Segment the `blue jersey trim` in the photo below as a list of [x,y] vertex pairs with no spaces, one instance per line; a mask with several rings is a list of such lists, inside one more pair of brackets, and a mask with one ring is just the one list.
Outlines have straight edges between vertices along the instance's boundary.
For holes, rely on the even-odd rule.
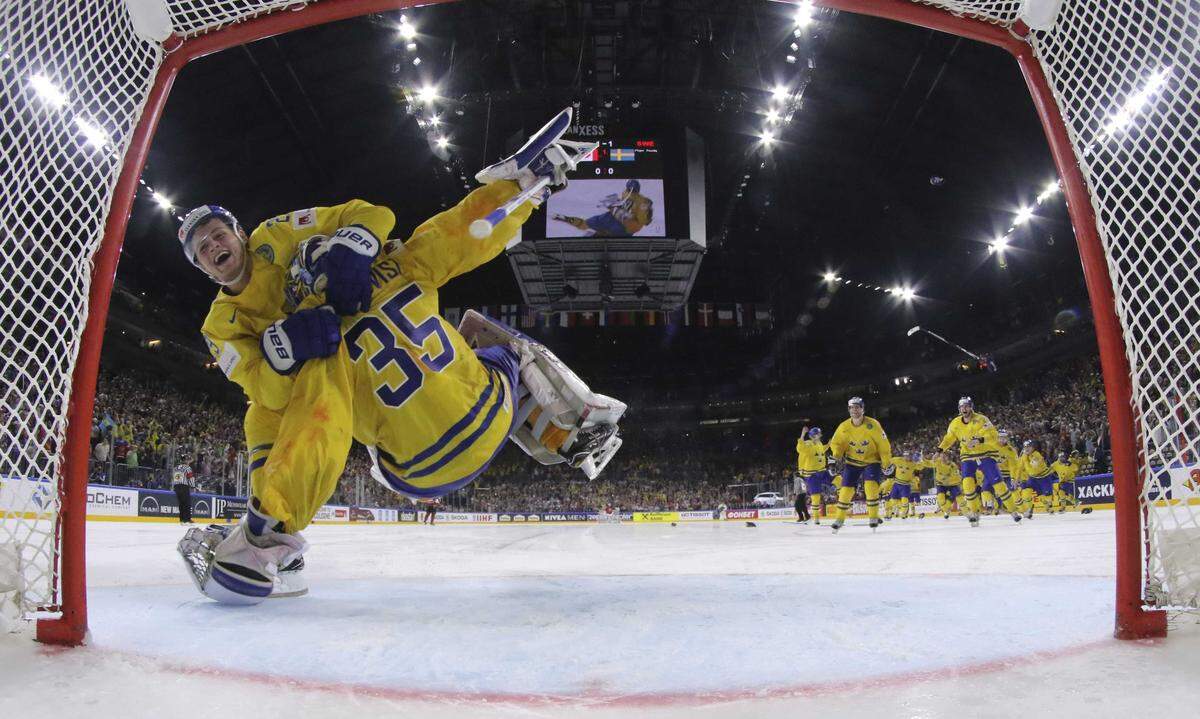
[[443,449],[457,436],[474,421],[494,391],[496,384],[494,375],[490,369],[488,373],[489,382],[473,407],[459,420],[453,425],[437,440],[431,445],[414,455],[410,460],[403,462],[396,462],[391,456],[387,456],[388,461],[395,465],[397,469],[403,472],[417,464],[428,459]]

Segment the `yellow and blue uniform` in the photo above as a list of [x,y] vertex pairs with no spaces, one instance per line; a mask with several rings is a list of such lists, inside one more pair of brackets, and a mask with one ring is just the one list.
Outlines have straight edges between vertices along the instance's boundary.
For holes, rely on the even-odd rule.
[[973,412],[967,421],[961,415],[952,419],[939,448],[944,451],[952,447],[956,442],[959,446],[960,464],[960,475],[963,480],[963,491],[972,513],[978,514],[981,508],[977,489],[976,472],[982,472],[984,480],[983,486],[990,489],[1008,512],[1015,512],[1015,504],[1007,486],[1002,480],[996,460],[1000,450],[998,431],[987,417],[977,412]]
[[932,469],[934,473],[934,480],[938,505],[948,519],[954,501],[960,496],[962,479],[957,468],[952,462],[935,459],[931,459],[922,463],[923,467]]
[[[1053,473],[1038,450],[1032,450],[1027,454],[1023,454],[1020,458],[1020,473],[1024,480],[1023,496],[1029,509],[1033,507],[1036,498],[1053,498]],[[1047,501],[1042,499],[1043,505]]]
[[873,418],[864,416],[860,424],[855,424],[852,418],[842,422],[835,431],[828,446],[835,459],[843,459],[845,463],[838,494],[838,518],[843,521],[849,512],[855,490],[861,481],[863,485],[869,518],[878,519],[879,484],[882,467],[892,465],[892,457],[890,441],[879,422]]
[[342,318],[343,342],[333,357],[308,361],[289,376],[276,373],[262,357],[258,340],[269,325],[295,310],[319,306],[324,298],[289,286],[289,269],[300,241],[351,224],[361,225],[382,240],[391,232],[392,212],[357,201],[334,207],[305,210],[267,220],[249,236],[249,259],[253,264],[250,285],[236,296],[221,290],[201,330],[218,365],[245,391],[250,401],[245,421],[253,491],[267,514],[283,522],[287,533],[303,529],[335,488],[353,437],[368,447],[385,482],[396,491],[420,498],[438,497],[472,480],[488,464],[510,432],[517,387],[517,357],[505,346],[477,352],[438,313],[438,287],[498,255],[533,209],[527,202],[497,226],[490,237],[481,241],[469,236],[467,226],[520,192],[515,182],[498,182],[474,190],[456,206],[424,222],[405,243],[388,241],[372,264],[372,305],[368,312]]
[[1058,481],[1054,484],[1055,502],[1061,506],[1062,503],[1076,505],[1074,480],[1077,475],[1077,468],[1069,462],[1054,461],[1050,466]]
[[797,440],[796,448],[797,456],[797,471],[803,481],[810,500],[813,516],[819,518],[823,503],[823,492],[830,485],[831,481],[827,466],[827,458],[828,446],[815,437],[809,439],[801,438]]
[[900,518],[907,518],[910,510],[914,478],[919,491],[919,479],[916,475],[920,464],[903,457],[897,457],[892,460],[895,471],[895,481],[888,498],[897,502],[899,506]]

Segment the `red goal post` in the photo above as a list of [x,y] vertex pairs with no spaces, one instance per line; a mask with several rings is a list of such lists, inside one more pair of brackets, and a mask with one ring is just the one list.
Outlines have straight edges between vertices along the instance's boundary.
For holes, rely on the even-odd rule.
[[[1186,500],[1181,518],[1168,492],[1171,527],[1160,516],[1164,498],[1153,469],[1177,460],[1153,438],[1178,408],[1164,405],[1153,389],[1177,368],[1180,375],[1200,370],[1196,357],[1164,362],[1162,347],[1198,338],[1182,324],[1198,315],[1200,260],[1195,249],[1197,189],[1198,72],[1195,45],[1200,17],[1184,0],[1134,0],[1126,3],[1067,0],[1052,30],[1029,31],[1018,17],[1024,0],[815,0],[818,6],[887,18],[950,33],[1003,48],[1016,58],[1043,124],[1067,200],[1095,318],[1108,405],[1117,500],[1116,636],[1126,638],[1163,635],[1165,612],[1146,606],[1195,606],[1195,596],[1172,596],[1171,589],[1197,579],[1173,564],[1182,553],[1162,551],[1159,532],[1200,530]],[[0,298],[37,307],[4,308],[6,318],[77,305],[76,318],[47,320],[58,344],[8,358],[16,366],[40,366],[55,351],[66,358],[53,376],[22,375],[19,387],[5,380],[5,411],[24,413],[31,397],[48,408],[42,454],[26,466],[0,455],[0,475],[23,473],[55,480],[57,505],[28,522],[51,526],[35,558],[49,561],[43,595],[22,605],[23,611],[50,610],[61,616],[39,621],[37,635],[42,642],[81,643],[87,633],[84,544],[89,439],[101,344],[118,257],[146,155],[174,78],[187,61],[237,45],[330,21],[418,5],[413,0],[166,0],[171,36],[159,44],[136,35],[125,4],[150,7],[162,0],[97,0],[83,4],[49,0],[4,12],[2,98],[14,111],[4,118],[5,162],[0,165],[5,215],[45,234],[76,262],[52,273],[70,275],[75,304],[48,288],[38,304],[1,272]],[[80,119],[45,120],[30,100],[26,79],[37,72],[53,73],[70,91],[104,95],[119,107],[104,115],[112,158],[55,166],[56,142],[76,142]],[[1121,120],[1140,133],[1131,147],[1098,146],[1096,136],[1150,69],[1173,68],[1142,116]],[[0,508],[0,550],[6,538],[19,544],[31,533],[9,531],[25,518]],[[31,392],[39,383],[59,392],[51,398]],[[1,427],[6,443],[30,443]],[[55,191],[55,181],[75,190],[69,198]],[[1159,306],[1165,298],[1176,316],[1165,318]],[[1195,430],[1187,450],[1196,455]]]

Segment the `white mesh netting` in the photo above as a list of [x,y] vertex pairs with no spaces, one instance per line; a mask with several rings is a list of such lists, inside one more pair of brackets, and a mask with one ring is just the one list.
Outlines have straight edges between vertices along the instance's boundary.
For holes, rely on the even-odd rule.
[[[0,328],[3,403],[0,433],[0,557],[19,574],[22,594],[0,591],[0,599],[26,612],[55,603],[54,527],[70,380],[85,319],[92,257],[98,247],[122,159],[162,55],[161,48],[134,35],[123,0],[9,0],[0,4],[0,104],[4,119],[0,135]],[[1112,274],[1133,373],[1148,533],[1147,597],[1167,605],[1195,605],[1200,584],[1200,526],[1197,521],[1200,478],[1193,469],[1200,446],[1200,415],[1196,410],[1200,365],[1200,252],[1197,248],[1200,141],[1200,63],[1197,58],[1200,6],[1193,0],[1067,1],[1055,28],[1030,38],[1051,84],[1090,188]],[[173,28],[181,36],[203,33],[268,12],[311,4],[290,0],[166,0]],[[1020,0],[914,0],[1006,27],[1016,21]]]
[[1112,278],[1132,373],[1134,414],[1138,418],[1139,464],[1148,543],[1145,599],[1162,607],[1197,608],[1200,597],[1200,474],[1196,471],[1200,445],[1200,242],[1200,39],[1200,4],[1193,0],[1142,0],[1138,2],[1083,2],[1067,2],[1052,32],[1034,33],[1033,44],[1056,96],[1091,195]]

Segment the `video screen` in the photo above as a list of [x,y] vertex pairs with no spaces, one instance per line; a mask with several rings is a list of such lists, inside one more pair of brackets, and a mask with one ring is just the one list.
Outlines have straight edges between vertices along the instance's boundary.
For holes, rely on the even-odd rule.
[[604,139],[589,159],[582,161],[566,188],[552,195],[547,205],[546,238],[599,237],[621,238],[666,236],[666,214],[663,163],[657,142],[652,139]]

